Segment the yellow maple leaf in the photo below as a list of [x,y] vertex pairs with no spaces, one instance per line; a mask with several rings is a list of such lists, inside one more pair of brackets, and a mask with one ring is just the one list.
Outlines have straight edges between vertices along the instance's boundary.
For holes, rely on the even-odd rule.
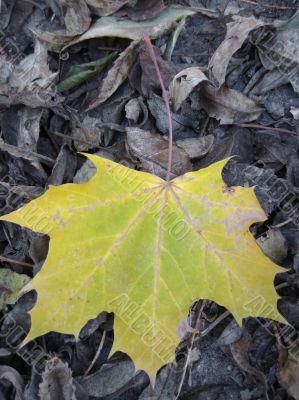
[[115,337],[113,351],[120,350],[129,354],[137,368],[144,369],[152,378],[161,366],[171,361],[178,343],[177,328],[179,321],[187,315],[189,307],[199,298],[212,300],[228,309],[239,323],[247,316],[265,317],[281,321],[285,321],[277,310],[277,296],[273,283],[275,274],[284,271],[264,255],[248,229],[252,223],[265,220],[266,216],[259,205],[252,188],[235,187],[229,188],[223,182],[221,173],[227,159],[200,171],[188,173],[169,182],[147,173],[132,170],[108,160],[92,155],[86,155],[96,166],[97,172],[89,182],[82,184],[67,184],[57,187],[51,187],[44,195],[1,219],[15,223],[50,236],[49,254],[42,269],[26,287],[27,291],[35,288],[38,294],[37,303],[31,312],[32,325],[28,340],[52,331],[78,335],[84,324],[104,310],[115,314]]

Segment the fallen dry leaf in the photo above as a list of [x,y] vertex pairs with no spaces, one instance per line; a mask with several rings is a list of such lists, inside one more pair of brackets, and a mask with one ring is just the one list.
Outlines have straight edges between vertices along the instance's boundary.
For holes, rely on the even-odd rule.
[[[289,395],[293,397],[294,399],[299,400],[299,366],[298,359],[290,351],[290,353],[280,344],[278,344],[279,356],[279,368],[278,379],[280,384],[285,388]],[[296,351],[295,347],[293,351]]]
[[170,98],[175,110],[178,110],[182,104],[195,88],[198,88],[198,109],[203,108],[210,116],[215,118],[220,121],[220,124],[231,124],[241,122],[249,122],[257,119],[260,115],[263,109],[250,99],[238,91],[224,87],[216,88],[209,83],[208,79],[199,67],[191,67],[183,70],[175,76],[169,87]]
[[138,0],[135,5],[131,5],[131,6],[128,5],[123,8],[122,12],[123,12],[128,15],[129,18],[136,21],[142,21],[153,18],[164,9],[165,5],[163,0]]
[[213,145],[214,141],[214,136],[212,135],[207,135],[202,137],[188,138],[184,139],[176,140],[176,145],[185,150],[191,160],[198,159],[199,159],[207,155],[211,149]]
[[47,107],[49,108],[54,107],[63,102],[64,98],[56,93],[55,91],[48,91],[44,89],[35,89],[34,91],[24,90],[20,93],[17,88],[13,88],[9,85],[0,85],[0,104],[8,107],[14,105],[22,104],[32,108]]
[[130,70],[131,69],[136,57],[136,52],[139,41],[133,41],[119,56],[115,61],[113,65],[109,70],[106,76],[103,80],[100,91],[97,97],[91,104],[88,109],[90,110],[105,102],[105,101],[111,97],[111,96],[127,78]]
[[87,40],[96,38],[107,37],[116,37],[134,40],[141,40],[146,35],[147,35],[154,39],[170,30],[178,19],[194,14],[195,13],[186,8],[181,8],[172,6],[165,9],[153,19],[139,22],[133,21],[127,18],[107,17],[99,18],[91,27],[88,31],[75,40],[68,44],[68,46]]
[[40,399],[47,400],[59,399],[68,400],[77,400],[76,389],[73,381],[72,372],[68,365],[62,361],[57,357],[53,357],[46,361],[45,369],[42,373],[41,377],[41,381],[39,384],[38,394]]
[[290,113],[294,116],[292,117],[296,120],[299,120],[299,108],[296,108],[292,106],[290,110]]
[[4,383],[3,387],[5,385],[5,381],[9,382],[13,385],[14,389],[13,399],[16,400],[23,400],[24,384],[24,380],[23,378],[17,370],[7,365],[1,365],[0,368],[0,380]]
[[[136,78],[135,82],[131,82],[137,90],[141,91],[141,92],[147,99],[150,95],[151,91],[156,91],[160,89],[159,82],[157,78],[155,67],[152,61],[151,56],[145,43],[141,41],[139,48],[139,61],[141,70],[141,74],[138,74],[138,83]],[[156,58],[160,71],[164,84],[167,88],[171,82],[176,73],[174,65],[164,59],[160,49],[154,46]]]
[[298,77],[299,61],[299,12],[297,12],[291,19],[286,22],[276,21],[274,22],[272,30],[269,32],[265,32],[264,38],[259,38],[255,42],[258,49],[260,58],[264,67],[269,70],[278,69],[282,75],[286,76],[296,92],[299,93],[299,81]]
[[[157,133],[148,132],[138,128],[131,128],[127,128],[127,140],[130,152],[141,161],[142,166],[144,170],[152,173],[164,179],[166,178],[168,159],[168,149],[169,145],[168,140]],[[175,145],[173,147],[173,159],[172,178],[183,174],[193,169],[188,156],[184,149],[180,148]]]
[[63,4],[67,6],[66,8],[66,12],[64,16],[64,26],[57,30],[51,31],[44,30],[39,28],[35,26],[31,28],[32,32],[42,41],[44,42],[51,51],[58,52],[72,40],[75,36],[83,34],[90,26],[91,20],[90,15],[90,11],[85,1],[86,0],[63,0]]
[[228,65],[230,61],[233,54],[241,47],[251,31],[267,24],[260,19],[252,17],[233,16],[233,22],[227,23],[227,31],[226,36],[224,40],[215,52],[212,57],[209,63],[209,69],[213,78],[218,86],[222,86],[225,81],[226,74]]
[[54,73],[50,71],[48,63],[48,52],[45,46],[37,39],[35,42],[34,52],[21,60],[19,64],[15,66],[9,79],[9,84],[12,88],[16,88],[20,92],[27,90],[32,91],[36,89],[47,89],[54,81],[58,73]]
[[263,108],[241,93],[235,90],[222,87],[218,89],[207,83],[203,83],[203,87],[200,92],[200,101],[202,106],[209,115],[210,116],[215,118],[220,121],[220,124],[229,124],[249,122],[256,120],[261,115]]
[[8,78],[8,83],[0,85],[0,104],[8,107],[15,104],[23,104],[31,108],[48,107],[53,107],[63,101],[63,97],[58,95],[54,83],[58,73],[50,71],[48,63],[48,52],[44,44],[37,40],[35,42],[34,52],[21,60],[18,64],[14,65]]
[[175,112],[178,111],[182,104],[192,92],[194,88],[204,81],[208,81],[208,79],[204,73],[197,67],[191,67],[183,70],[176,75],[173,79],[169,87],[169,91],[170,97],[172,101],[173,108]]
[[103,16],[107,16],[111,14],[113,14],[126,4],[132,5],[133,6],[136,2],[138,0],[86,0],[87,4],[95,8],[97,12],[98,15]]

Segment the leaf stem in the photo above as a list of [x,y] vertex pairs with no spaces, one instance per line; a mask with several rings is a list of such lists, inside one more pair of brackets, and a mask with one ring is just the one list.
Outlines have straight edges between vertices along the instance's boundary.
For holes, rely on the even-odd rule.
[[173,154],[173,133],[172,116],[169,99],[168,93],[165,87],[163,79],[157,59],[154,48],[148,35],[144,35],[144,41],[149,51],[150,56],[153,62],[159,81],[160,86],[162,91],[162,96],[165,103],[167,114],[168,120],[169,136],[168,159],[168,165],[166,177],[166,181],[169,181],[171,177],[172,164],[173,160],[172,158]]

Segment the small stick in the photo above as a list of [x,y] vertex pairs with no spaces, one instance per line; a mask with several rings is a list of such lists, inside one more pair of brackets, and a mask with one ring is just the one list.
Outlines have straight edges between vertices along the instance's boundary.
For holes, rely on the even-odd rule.
[[33,265],[31,264],[23,262],[8,258],[1,256],[0,257],[0,261],[9,263],[18,265],[26,267],[31,267],[32,269]]
[[185,378],[186,376],[187,370],[191,357],[191,355],[196,335],[197,334],[199,334],[199,338],[201,336],[201,332],[197,329],[198,323],[202,315],[204,308],[206,304],[206,300],[204,300],[201,304],[199,310],[198,310],[196,319],[195,324],[195,328],[192,333],[191,337],[191,341],[189,346],[187,350],[187,355],[182,374],[179,384],[177,392],[174,398],[174,400],[178,400],[180,396]]
[[166,181],[170,181],[171,169],[172,171],[173,139],[173,132],[172,117],[168,93],[165,88],[165,87],[161,72],[158,64],[156,55],[149,36],[144,36],[144,41],[148,49],[156,71],[159,81],[162,92],[162,96],[165,103],[168,118],[169,136],[168,159],[168,165],[166,177]]
[[260,4],[253,0],[240,0],[240,2],[250,4],[264,8],[269,8],[283,10],[298,10],[299,8],[299,7],[295,6],[282,6],[267,4]]
[[291,218],[288,219],[278,224],[270,226],[273,229],[278,229],[288,224],[289,223],[293,222],[293,219]]

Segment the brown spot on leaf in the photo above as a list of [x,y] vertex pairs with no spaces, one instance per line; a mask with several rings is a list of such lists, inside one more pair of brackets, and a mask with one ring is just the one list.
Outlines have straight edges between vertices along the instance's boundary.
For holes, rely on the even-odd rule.
[[222,189],[223,193],[232,194],[236,191],[235,190],[233,187],[229,187],[225,185],[225,186],[222,187]]

